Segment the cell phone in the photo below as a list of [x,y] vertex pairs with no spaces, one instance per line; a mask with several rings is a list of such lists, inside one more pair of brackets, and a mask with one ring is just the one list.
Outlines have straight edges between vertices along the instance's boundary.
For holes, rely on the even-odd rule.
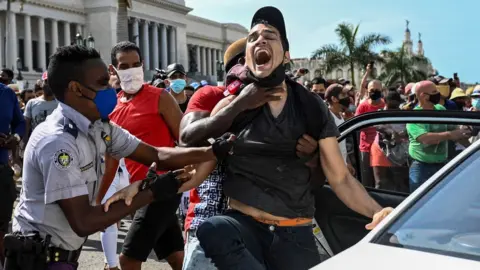
[[299,71],[302,73],[307,74],[309,73],[309,70],[305,68],[301,68]]
[[456,79],[457,77],[458,79],[458,73],[454,73],[453,77]]
[[370,63],[369,63],[372,68],[373,68],[375,62],[374,61],[370,61]]

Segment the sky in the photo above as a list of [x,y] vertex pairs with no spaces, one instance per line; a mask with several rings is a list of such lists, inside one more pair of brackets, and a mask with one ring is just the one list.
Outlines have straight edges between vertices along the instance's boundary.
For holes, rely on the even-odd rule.
[[453,73],[457,72],[462,82],[469,83],[480,82],[480,21],[478,17],[480,6],[479,0],[363,0],[185,0],[187,6],[194,9],[190,14],[225,23],[239,23],[248,29],[253,13],[261,7],[271,5],[281,9],[285,19],[292,58],[310,57],[313,51],[325,44],[339,43],[334,30],[339,23],[344,22],[355,24],[360,23],[359,34],[376,33],[388,35],[393,42],[386,48],[393,49],[400,47],[404,38],[406,20],[410,20],[410,26],[415,52],[418,39],[418,32],[422,34],[425,54],[440,74],[446,77],[453,77]]

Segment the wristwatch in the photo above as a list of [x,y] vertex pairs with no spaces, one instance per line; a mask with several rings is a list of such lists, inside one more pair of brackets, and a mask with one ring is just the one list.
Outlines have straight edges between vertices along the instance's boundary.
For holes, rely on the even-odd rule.
[[21,137],[17,134],[15,134],[12,136],[16,139],[17,143],[21,141]]

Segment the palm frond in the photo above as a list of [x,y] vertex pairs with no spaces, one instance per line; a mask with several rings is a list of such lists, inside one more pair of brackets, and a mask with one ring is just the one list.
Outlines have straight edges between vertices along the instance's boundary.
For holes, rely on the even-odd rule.
[[335,69],[344,65],[348,62],[345,55],[342,51],[341,48],[334,44],[329,44],[323,46],[315,51],[312,55],[312,59],[323,59],[323,60],[325,64],[325,68],[327,73],[331,72]]
[[375,33],[371,33],[362,37],[358,42],[357,47],[361,47],[370,50],[380,45],[387,45],[391,43],[391,39],[387,36],[381,34]]
[[354,28],[352,24],[348,23],[343,23],[339,24],[335,30],[335,31],[339,38],[340,42],[341,45],[350,52],[354,51]]

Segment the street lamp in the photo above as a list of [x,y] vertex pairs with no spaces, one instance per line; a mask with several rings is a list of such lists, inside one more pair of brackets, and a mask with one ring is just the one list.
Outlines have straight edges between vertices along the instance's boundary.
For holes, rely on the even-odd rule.
[[75,39],[75,44],[78,46],[84,46],[90,48],[95,48],[95,41],[92,35],[90,34],[85,40],[83,37],[80,33],[77,33]]
[[17,68],[18,73],[16,78],[17,84],[19,88],[19,90],[23,90],[23,79],[24,79],[21,72],[23,67],[21,58],[17,58],[16,62]]
[[222,61],[218,61],[218,59],[216,64],[217,72],[217,82],[219,85],[223,85],[224,84],[219,82],[223,82],[224,78],[224,63]]

